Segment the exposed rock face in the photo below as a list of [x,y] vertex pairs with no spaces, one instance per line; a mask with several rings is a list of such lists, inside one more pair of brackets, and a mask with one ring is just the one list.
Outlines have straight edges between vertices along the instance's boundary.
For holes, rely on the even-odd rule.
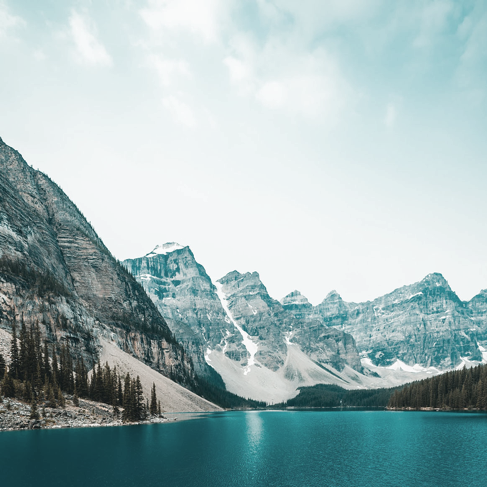
[[419,364],[425,367],[433,366],[442,369],[446,369],[460,365],[463,359],[473,361],[482,361],[481,343],[486,340],[487,306],[487,292],[482,292],[468,303],[463,303],[452,290],[441,274],[430,274],[420,282],[397,289],[391,293],[367,303],[345,303],[336,292],[330,293],[321,304],[314,308],[309,316],[315,317],[319,315],[326,324],[336,327],[353,335],[356,341],[359,351],[368,356],[374,365],[388,366],[399,360],[409,365]]
[[[275,300],[271,298],[256,272],[243,274],[233,271],[218,281],[214,285],[203,267],[197,263],[190,248],[173,243],[158,246],[145,257],[123,261],[126,267],[144,287],[170,326],[172,331],[193,358],[198,374],[208,375],[208,364],[221,374],[230,391],[241,394],[257,399],[266,399],[252,388],[259,381],[281,381],[284,388],[289,387],[291,396],[294,387],[306,383],[315,383],[324,377],[329,380],[330,374],[317,375],[314,379],[306,375],[309,368],[327,367],[331,369],[342,370],[346,365],[361,371],[360,359],[352,337],[319,321],[311,322],[301,320]],[[301,351],[300,362],[289,364],[289,350],[291,346]],[[248,389],[242,389],[242,381],[246,381]],[[289,302],[300,299],[297,293]],[[303,296],[304,304],[312,307]]]
[[190,384],[195,378],[191,361],[182,348],[175,340],[166,323],[140,285],[113,257],[88,222],[64,192],[44,174],[30,167],[18,152],[9,147],[0,139],[0,326],[9,330],[14,321],[24,320],[27,325],[39,322],[44,333],[50,341],[68,340],[74,352],[82,354],[90,365],[96,358],[100,349],[99,337],[105,337],[140,360],[182,383]]
[[204,376],[208,379],[214,376],[204,357],[207,347],[213,348],[218,345],[227,334],[229,326],[229,320],[223,308],[216,292],[216,288],[207,274],[203,266],[197,263],[190,248],[173,243],[158,246],[151,252],[144,257],[124,260],[123,264],[139,281],[166,320],[179,342],[183,344],[186,350],[192,357],[197,373]]

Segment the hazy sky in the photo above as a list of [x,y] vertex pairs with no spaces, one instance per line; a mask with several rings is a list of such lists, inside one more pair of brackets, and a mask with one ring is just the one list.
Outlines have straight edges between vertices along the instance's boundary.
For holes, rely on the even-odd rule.
[[235,269],[241,272],[257,270],[272,296],[278,299],[297,288],[316,305],[334,288],[348,301],[368,300],[420,279],[430,272],[442,272],[462,299],[469,299],[487,284],[487,1],[293,0],[96,0],[0,0],[0,136],[32,165],[45,172],[68,193],[118,259],[145,255],[157,244],[173,240],[189,246],[214,280]]

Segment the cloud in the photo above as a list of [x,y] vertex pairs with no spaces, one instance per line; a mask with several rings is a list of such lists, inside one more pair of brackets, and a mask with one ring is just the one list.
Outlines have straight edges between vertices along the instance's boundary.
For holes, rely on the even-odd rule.
[[96,38],[96,29],[92,21],[86,15],[82,15],[73,10],[69,19],[70,34],[75,45],[78,59],[84,64],[96,66],[111,66],[113,63],[111,57],[101,42]]
[[156,70],[163,86],[168,86],[172,84],[177,77],[191,77],[191,71],[188,63],[182,59],[169,59],[157,54],[150,54],[148,57],[148,62],[151,67]]
[[224,63],[228,69],[231,82],[237,89],[240,95],[251,96],[266,108],[297,113],[307,116],[325,116],[331,119],[336,117],[352,95],[350,87],[341,74],[334,58],[323,47],[308,51],[305,46],[297,44],[286,36],[271,36],[265,44],[261,45],[248,36],[239,35],[233,42],[232,55],[225,58]]
[[26,23],[21,17],[11,14],[6,4],[0,1],[0,38],[7,36],[8,31],[17,27],[22,27],[26,25]]
[[206,42],[211,42],[216,40],[219,34],[221,18],[221,13],[225,12],[225,2],[229,0],[149,0],[148,6],[140,11],[140,14],[148,26],[155,30],[166,30],[171,31],[184,30],[188,31],[201,38]]
[[181,100],[179,96],[171,95],[163,98],[162,102],[164,107],[169,111],[178,123],[187,127],[191,128],[196,126],[196,119],[192,110],[191,107]]

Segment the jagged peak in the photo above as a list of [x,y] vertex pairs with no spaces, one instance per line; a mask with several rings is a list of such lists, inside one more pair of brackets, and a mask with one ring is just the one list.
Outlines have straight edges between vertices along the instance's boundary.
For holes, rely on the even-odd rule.
[[336,290],[333,290],[329,292],[325,298],[325,300],[336,299],[342,299],[340,295]]
[[283,298],[294,297],[302,296],[304,297],[300,291],[296,290],[294,290]]
[[283,305],[294,305],[305,306],[310,305],[308,299],[297,290],[296,290],[283,297],[279,302]]
[[216,281],[218,282],[222,282],[227,281],[225,282],[240,280],[240,279],[244,279],[255,278],[260,281],[260,277],[259,273],[255,271],[251,273],[249,272],[243,274],[236,270],[233,270],[218,280]]
[[186,248],[186,246],[181,245],[175,242],[169,242],[164,244],[158,245],[149,253],[144,257],[153,257],[157,255],[166,255],[172,252]]
[[420,283],[428,287],[443,287],[449,290],[451,290],[449,285],[447,281],[441,273],[429,273]]

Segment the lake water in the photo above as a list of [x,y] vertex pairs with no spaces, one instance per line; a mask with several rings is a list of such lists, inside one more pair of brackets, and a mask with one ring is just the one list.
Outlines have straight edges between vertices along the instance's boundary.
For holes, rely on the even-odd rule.
[[198,419],[168,424],[85,429],[7,432],[0,433],[0,483],[2,487],[86,486],[97,487],[207,486],[211,487],[280,486],[300,487],[325,486],[426,486],[437,487],[460,486],[487,486],[487,414],[476,413],[394,412],[376,411],[218,412]]

